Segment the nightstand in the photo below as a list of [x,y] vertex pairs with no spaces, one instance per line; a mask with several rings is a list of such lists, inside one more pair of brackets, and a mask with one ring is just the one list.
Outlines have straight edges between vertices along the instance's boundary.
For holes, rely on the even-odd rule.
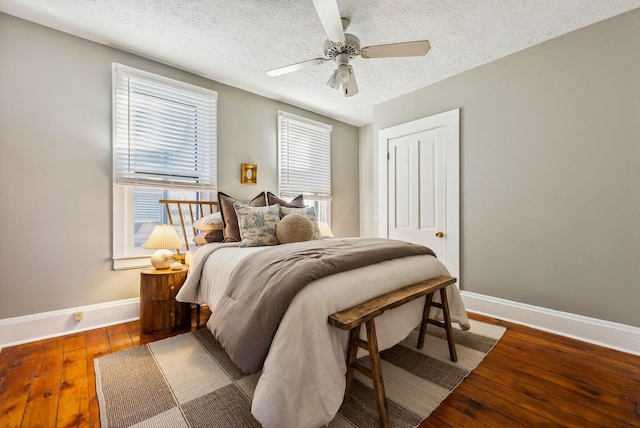
[[175,297],[186,279],[188,268],[184,266],[181,270],[159,269],[150,268],[142,269],[140,279],[140,325],[143,332],[150,334],[166,333],[190,327],[191,323],[191,304],[176,301]]

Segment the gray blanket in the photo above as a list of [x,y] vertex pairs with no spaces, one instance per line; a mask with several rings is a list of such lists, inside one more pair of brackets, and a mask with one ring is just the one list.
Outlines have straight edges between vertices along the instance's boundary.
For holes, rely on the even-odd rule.
[[208,325],[235,364],[245,372],[254,373],[261,369],[280,322],[295,295],[309,283],[326,276],[396,258],[425,254],[436,255],[428,247],[401,241],[376,238],[350,238],[319,240],[275,246],[249,255],[239,263],[231,274],[225,294],[213,309]]

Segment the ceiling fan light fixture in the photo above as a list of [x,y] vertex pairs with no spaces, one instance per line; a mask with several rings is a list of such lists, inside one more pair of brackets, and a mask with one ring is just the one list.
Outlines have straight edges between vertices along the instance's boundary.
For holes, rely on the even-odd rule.
[[351,75],[348,65],[344,64],[340,64],[336,70],[335,73],[336,78],[339,83],[344,83],[348,82]]
[[334,89],[339,89],[340,85],[341,82],[338,81],[337,74],[337,70],[335,70],[331,75],[328,81],[327,80],[327,85]]

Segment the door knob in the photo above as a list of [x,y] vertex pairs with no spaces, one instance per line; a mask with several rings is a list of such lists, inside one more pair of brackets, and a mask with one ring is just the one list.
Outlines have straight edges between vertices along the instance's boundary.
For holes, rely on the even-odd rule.
[[444,236],[443,232],[439,231],[435,234],[436,237],[441,238]]

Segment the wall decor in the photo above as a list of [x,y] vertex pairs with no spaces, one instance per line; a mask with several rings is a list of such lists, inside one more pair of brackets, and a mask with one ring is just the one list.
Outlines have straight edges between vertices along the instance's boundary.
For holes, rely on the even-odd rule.
[[241,184],[257,184],[257,164],[241,163]]

